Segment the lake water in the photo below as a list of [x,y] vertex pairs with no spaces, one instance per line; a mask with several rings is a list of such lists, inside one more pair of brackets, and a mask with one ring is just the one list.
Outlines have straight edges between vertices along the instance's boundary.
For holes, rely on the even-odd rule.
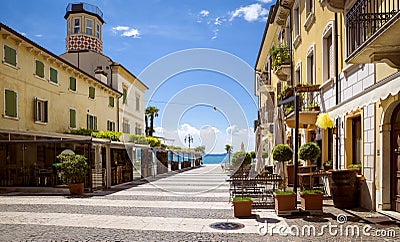
[[228,159],[227,154],[208,154],[202,157],[204,158],[202,160],[204,165],[205,164],[224,164],[227,159]]

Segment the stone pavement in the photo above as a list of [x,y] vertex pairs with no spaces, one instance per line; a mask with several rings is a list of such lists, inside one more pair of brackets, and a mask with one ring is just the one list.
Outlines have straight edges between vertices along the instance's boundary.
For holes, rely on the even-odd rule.
[[[137,181],[115,187],[109,191],[87,194],[78,198],[65,195],[10,193],[0,196],[0,241],[165,241],[399,241],[400,231],[399,224],[379,214],[355,210],[339,210],[330,205],[328,200],[324,208],[324,216],[302,216],[282,218],[277,216],[272,209],[253,209],[253,218],[241,219],[233,218],[233,210],[229,201],[229,185],[225,180],[227,176],[218,165],[208,165],[176,174],[163,175],[144,181]],[[240,230],[224,230],[214,229],[209,225],[221,222],[233,222],[245,225]],[[360,235],[346,235],[347,225],[355,225],[362,229],[367,225],[372,227],[368,231],[371,235],[367,236],[362,230]],[[312,225],[315,229],[315,236],[301,233],[304,227],[308,230]],[[288,235],[288,231],[296,232],[296,228],[300,228],[298,236]],[[373,237],[378,229],[384,237]],[[335,230],[334,226],[329,232],[328,224],[339,226]],[[279,234],[279,228],[286,228],[283,234]],[[342,214],[341,220],[337,221],[337,214]],[[328,226],[318,235],[323,225]]]

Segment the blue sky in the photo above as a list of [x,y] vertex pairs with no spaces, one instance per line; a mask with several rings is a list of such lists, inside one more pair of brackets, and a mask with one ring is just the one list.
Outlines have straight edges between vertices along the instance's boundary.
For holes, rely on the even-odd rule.
[[[236,152],[244,142],[247,150],[254,150],[253,120],[258,118],[253,88],[253,76],[251,72],[256,60],[264,29],[265,23],[272,0],[235,1],[221,0],[171,0],[167,1],[155,0],[138,1],[118,0],[86,0],[90,4],[96,5],[103,11],[105,23],[103,27],[103,53],[123,65],[151,88],[146,94],[145,104],[159,107],[160,114],[155,123],[157,134],[175,139],[173,145],[186,146],[183,137],[190,133],[195,138],[192,146],[205,145],[208,153],[223,153],[225,144],[232,144]],[[70,1],[60,0],[43,0],[29,1],[16,0],[2,2],[0,10],[0,21],[56,54],[65,53],[65,8]],[[169,69],[165,71],[169,76],[155,74],[161,65]],[[190,49],[201,48],[199,53]]]

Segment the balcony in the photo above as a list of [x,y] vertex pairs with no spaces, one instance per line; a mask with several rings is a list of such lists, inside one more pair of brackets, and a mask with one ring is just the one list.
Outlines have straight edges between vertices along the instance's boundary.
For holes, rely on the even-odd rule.
[[275,23],[281,26],[285,26],[286,25],[286,21],[290,13],[292,7],[295,1],[293,0],[282,0],[280,4],[275,5],[275,17],[274,19]]
[[400,38],[397,38],[398,33],[400,33],[400,0],[357,0],[355,3],[345,15],[346,36],[347,48],[347,57],[346,61],[350,63],[357,64],[383,62],[394,68],[400,69]]
[[327,7],[330,11],[335,12],[343,12],[345,6],[346,0],[320,0],[320,1],[322,5]]
[[275,75],[282,81],[287,81],[288,78],[291,74],[290,57],[291,53],[289,48],[285,45],[280,44],[278,47],[273,46],[270,51],[270,54],[272,61],[271,67]]

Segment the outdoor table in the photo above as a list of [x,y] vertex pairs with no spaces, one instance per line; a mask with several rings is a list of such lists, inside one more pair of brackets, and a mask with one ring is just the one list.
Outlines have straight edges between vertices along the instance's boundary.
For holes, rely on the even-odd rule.
[[[298,174],[299,178],[300,188],[302,190],[307,189],[311,189],[320,188],[326,195],[326,192],[327,178],[329,174],[328,172],[322,171],[316,171],[318,172],[300,173]],[[316,187],[314,183],[314,178],[318,178],[321,177],[322,179],[322,186],[320,186]]]

